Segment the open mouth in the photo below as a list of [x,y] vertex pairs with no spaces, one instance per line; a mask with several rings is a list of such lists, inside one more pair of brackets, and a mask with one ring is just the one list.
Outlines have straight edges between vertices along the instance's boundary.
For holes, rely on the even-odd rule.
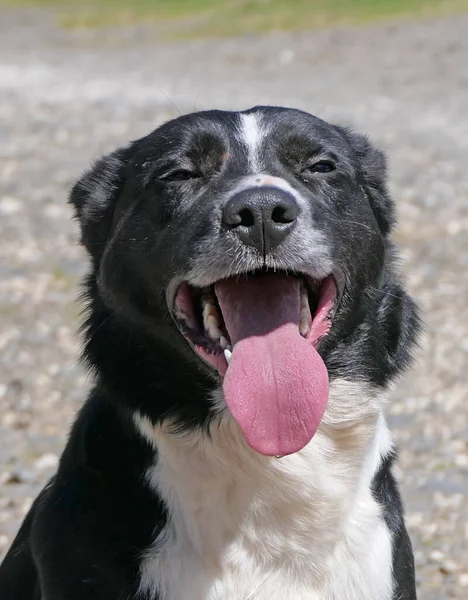
[[[174,299],[173,314],[182,333],[194,347],[201,357],[224,375],[231,357],[233,346],[220,305],[217,294],[218,283],[202,288],[196,288],[184,282],[179,286]],[[243,281],[255,278],[261,286],[262,279],[271,276],[276,277],[281,276],[297,280],[299,284],[299,295],[300,309],[297,325],[300,335],[316,346],[330,330],[338,298],[337,286],[332,275],[321,281],[317,281],[306,275],[289,275],[265,270],[237,276],[228,281],[241,285]]]
[[192,345],[196,353],[218,371],[223,378],[223,390],[227,406],[240,427],[248,444],[262,454],[279,456],[296,452],[308,443],[317,429],[327,404],[328,394],[328,372],[317,350],[320,340],[329,333],[339,299],[338,287],[333,276],[317,281],[306,275],[265,270],[245,274],[219,281],[209,287],[196,288],[185,282],[179,285],[173,300],[172,313],[182,333]]

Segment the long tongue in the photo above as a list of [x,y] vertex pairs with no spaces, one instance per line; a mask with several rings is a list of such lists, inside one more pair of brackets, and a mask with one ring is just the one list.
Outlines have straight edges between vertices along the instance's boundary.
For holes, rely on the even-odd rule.
[[311,343],[302,337],[299,331],[300,283],[297,278],[280,275],[265,275],[242,279],[222,281],[216,285],[216,293],[233,347],[232,357],[223,382],[224,397],[232,415],[239,425],[248,444],[260,454],[282,456],[296,452],[305,446],[316,432],[326,407],[328,396],[328,375],[324,362]]

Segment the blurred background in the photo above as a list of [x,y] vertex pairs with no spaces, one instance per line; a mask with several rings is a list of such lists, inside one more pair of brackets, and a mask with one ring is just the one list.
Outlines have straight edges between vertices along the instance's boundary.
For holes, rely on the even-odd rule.
[[402,251],[402,268],[409,287],[424,311],[426,330],[414,369],[397,385],[388,409],[389,419],[400,449],[399,473],[406,502],[408,526],[414,543],[421,600],[468,599],[468,0],[96,0],[92,1],[0,0],[0,557],[4,553],[33,498],[54,471],[76,409],[82,404],[89,381],[79,364],[77,281],[87,266],[66,199],[71,185],[93,158],[147,132],[178,114],[206,108],[244,109],[259,103],[297,107],[369,134],[389,155],[391,188],[399,208],[399,226],[394,236]]

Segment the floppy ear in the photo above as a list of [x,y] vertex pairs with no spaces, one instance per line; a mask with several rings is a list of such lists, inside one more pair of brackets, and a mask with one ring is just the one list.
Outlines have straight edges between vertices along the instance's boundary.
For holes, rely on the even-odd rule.
[[361,184],[366,194],[380,229],[384,235],[388,234],[394,225],[396,220],[394,203],[389,193],[387,186],[387,162],[384,153],[373,145],[367,137],[356,133],[348,129],[339,127],[340,131],[344,134],[357,156],[360,172],[361,180]]
[[379,346],[385,353],[385,358],[388,372],[392,377],[404,371],[409,365],[413,357],[412,352],[419,339],[422,327],[421,320],[418,307],[399,281],[391,280],[384,284],[376,316],[377,317]]
[[123,186],[125,177],[126,149],[120,149],[97,160],[94,164],[77,182],[71,190],[69,201],[74,207],[75,216],[80,225],[81,233],[81,241],[95,261],[100,260],[111,228],[115,205]]

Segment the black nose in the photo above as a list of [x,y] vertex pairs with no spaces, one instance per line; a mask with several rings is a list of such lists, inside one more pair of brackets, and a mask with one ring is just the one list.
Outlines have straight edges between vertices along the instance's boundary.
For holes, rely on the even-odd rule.
[[282,242],[293,229],[299,214],[299,207],[292,194],[277,188],[264,187],[255,189],[249,188],[234,195],[226,204],[223,211],[223,223],[236,233],[244,243],[254,247],[265,255]]

